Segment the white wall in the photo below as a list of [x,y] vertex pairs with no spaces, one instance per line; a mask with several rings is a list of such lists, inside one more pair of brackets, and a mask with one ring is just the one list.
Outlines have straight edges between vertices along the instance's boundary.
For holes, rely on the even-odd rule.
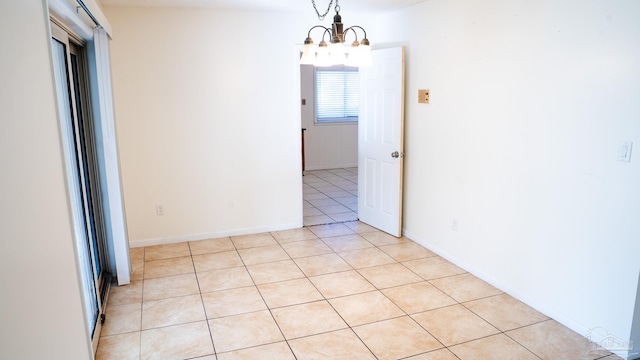
[[[632,326],[640,326],[632,323],[638,288],[640,240],[640,66],[640,2],[631,0],[598,1],[433,0],[380,17],[378,43],[407,45],[405,201],[405,234],[583,334],[590,328],[600,326],[622,339],[629,340]],[[622,140],[635,141],[636,150],[631,163],[617,162],[618,143]],[[417,104],[417,89],[431,89],[431,105]],[[452,221],[457,221],[457,232],[452,229]],[[633,339],[640,346],[637,330]]]
[[[301,143],[299,51],[309,28],[318,22],[312,11],[307,14],[179,8],[107,8],[105,12],[114,29],[114,40],[111,45],[116,115],[129,239],[133,246],[298,227],[302,225]],[[156,216],[156,204],[164,205],[165,216]]]
[[[302,224],[301,210],[300,149],[299,89],[296,37],[286,30],[283,15],[257,12],[219,11],[210,9],[136,8],[105,8],[115,33],[111,48],[116,112],[129,236],[132,246],[296,227]],[[156,216],[156,204],[164,205],[165,216]],[[267,39],[266,34],[278,35]]]
[[63,162],[56,107],[52,67],[49,49],[49,23],[45,2],[40,0],[0,1],[0,13],[5,15],[0,23],[0,42],[3,47],[0,65],[0,164],[2,171],[0,178],[0,273],[3,279],[0,297],[0,359],[44,359],[54,357],[62,359],[90,359],[92,353],[84,322],[73,242],[70,209],[67,199]]
[[357,166],[358,142],[357,123],[315,124],[314,66],[309,65],[300,65],[301,77],[301,98],[306,100],[306,105],[303,105],[301,110],[302,128],[306,128],[305,137],[305,160],[306,170],[328,169]]

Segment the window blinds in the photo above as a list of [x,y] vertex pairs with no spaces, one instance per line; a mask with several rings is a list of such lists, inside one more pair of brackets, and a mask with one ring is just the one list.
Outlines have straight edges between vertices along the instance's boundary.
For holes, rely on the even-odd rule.
[[335,68],[316,68],[315,88],[316,106],[316,122],[349,122],[358,120],[359,106],[359,93],[360,89],[359,80],[359,74],[357,68],[343,67]]

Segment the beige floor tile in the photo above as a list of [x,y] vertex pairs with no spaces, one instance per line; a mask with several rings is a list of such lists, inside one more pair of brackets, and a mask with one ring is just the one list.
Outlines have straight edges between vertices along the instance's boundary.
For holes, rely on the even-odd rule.
[[490,360],[537,360],[539,358],[516,342],[503,334],[495,335],[457,345],[450,347],[450,351],[452,352],[462,360],[473,360],[477,359]]
[[319,291],[327,298],[332,298],[362,293],[375,290],[375,287],[357,272],[353,270],[316,276],[309,278]]
[[397,317],[405,315],[404,312],[378,291],[371,292],[353,295],[329,300],[331,304],[346,322],[351,326],[356,326]]
[[289,280],[306,277],[304,275],[292,260],[285,260],[276,262],[261,264],[247,266],[247,269],[256,284],[263,284]]
[[144,262],[144,247],[139,247],[137,248],[130,248],[130,259],[132,263],[135,262]]
[[324,254],[333,253],[333,250],[326,245],[325,243],[318,239],[312,240],[307,240],[282,244],[282,248],[293,258],[307,257],[311,256]]
[[475,313],[502,331],[506,331],[543,321],[550,319],[536,310],[506,294],[502,294],[464,303],[464,306],[468,308]]
[[543,359],[559,359],[586,360],[597,359],[603,356],[603,353],[594,347],[585,337],[578,334],[554,320],[549,320],[527,326],[507,332],[505,334]]
[[308,279],[302,278],[303,279],[298,279],[280,282],[258,285],[258,288],[269,308],[273,309],[274,308],[309,302],[315,301],[323,299],[323,297]]
[[174,297],[198,294],[200,293],[195,273],[187,274],[150,279],[144,280],[144,286],[143,297],[144,301],[157,300]]
[[144,279],[156,278],[161,277],[192,273],[194,272],[194,268],[192,260],[190,256],[182,257],[158,260],[148,261],[144,262]]
[[[355,196],[350,194],[340,197],[334,197],[334,200],[343,205],[357,204],[358,200],[357,196]],[[348,224],[344,224],[347,225],[348,227]]]
[[330,223],[334,221],[327,215],[317,215],[315,216],[304,216],[303,220],[304,226],[311,226]]
[[109,290],[108,305],[120,305],[125,304],[138,303],[142,302],[143,285],[143,281],[131,281],[130,284],[119,286],[112,285]]
[[357,269],[387,264],[396,263],[396,261],[380,250],[374,247],[375,248],[368,248],[344,252],[340,252],[339,255],[348,263],[353,267]]
[[136,304],[108,305],[105,314],[106,318],[101,331],[101,336],[120,334],[140,330],[141,316],[141,303]]
[[445,348],[441,349],[422,354],[406,358],[405,360],[459,360],[459,358],[449,351],[449,350]]
[[209,320],[211,333],[217,352],[226,352],[285,340],[268,310],[250,313]]
[[352,221],[354,222],[349,222],[345,223],[345,225],[355,232],[359,234],[359,233],[372,232],[378,231],[377,229],[371,226],[359,221]]
[[[220,353],[216,356],[218,360],[249,360],[262,359],[285,360],[295,360],[295,356],[294,356],[286,342],[279,342],[271,344],[265,345],[224,353]],[[197,360],[201,359],[193,359]]]
[[214,350],[206,321],[198,322],[165,327],[142,331],[141,336],[141,360],[154,359],[187,359],[214,354]]
[[361,269],[358,272],[374,285],[377,289],[382,289],[424,281],[423,279],[399,263],[393,263],[395,264],[390,264]]
[[136,281],[143,280],[144,276],[144,268],[145,264],[144,261],[139,261],[133,262],[132,260],[131,264],[132,268],[131,273],[131,281]]
[[206,319],[202,301],[200,295],[191,295],[189,296],[180,297],[144,302],[142,305],[142,330],[148,329],[194,322]]
[[253,312],[267,309],[264,300],[255,286],[219,291],[202,294],[202,297],[208,319]]
[[236,267],[245,265],[244,264],[237,251],[229,251],[207,254],[193,256],[193,262],[195,266],[196,272],[203,272],[226,268]]
[[438,256],[430,257],[402,262],[405,266],[426,280],[428,280],[465,273],[465,271],[446,260]]
[[352,270],[352,267],[346,263],[343,259],[336,254],[335,253],[321,255],[294,259],[294,261],[303,272],[308,276],[313,276],[338,272]]
[[187,242],[177,243],[167,244],[152,246],[145,247],[144,258],[145,261],[149,261],[156,260],[173,258],[182,257],[191,255],[189,247]]
[[404,243],[408,241],[406,238],[402,237],[398,238],[396,237],[381,231],[375,231],[373,232],[367,232],[361,234],[365,239],[377,246],[390,245]]
[[412,319],[407,316],[398,318],[392,319],[356,327],[353,330],[374,354],[379,360],[388,359],[392,360],[406,357],[437,349],[444,346]]
[[325,214],[330,215],[342,213],[347,213],[351,211],[351,210],[343,205],[339,204],[335,205],[323,206],[316,207]]
[[[308,201],[317,208],[318,207],[324,206],[339,205],[336,201],[330,198],[326,198],[328,199],[309,199]],[[316,233],[317,236],[323,237],[321,236]]]
[[348,235],[355,233],[345,225],[338,223],[340,224],[335,224],[321,225],[313,226],[309,228],[314,234],[320,238],[323,238]]
[[102,336],[99,341],[95,359],[98,360],[138,360],[140,356],[140,333],[136,331],[136,332],[107,336]]
[[261,233],[257,234],[252,234],[248,235],[236,236],[231,237],[231,239],[237,249],[243,249],[277,244],[277,243],[273,236],[269,233]]
[[[349,209],[349,211],[347,212],[331,214],[329,216],[336,222],[353,221],[358,219],[358,216],[354,209]],[[353,207],[353,205],[347,205],[347,207]]]
[[192,255],[197,255],[227,251],[235,250],[234,246],[229,237],[224,237],[222,238],[218,238],[195,241],[190,241],[189,245]]
[[342,252],[374,247],[374,245],[359,235],[357,234],[353,234],[347,235],[327,238],[322,239],[323,242],[327,244],[330,248],[336,252]]
[[371,352],[366,347],[355,334],[352,330],[347,329],[331,332],[292,340],[288,341],[294,353],[299,360],[325,360],[329,359],[336,360],[374,360],[375,358]]
[[281,244],[305,240],[311,240],[319,238],[314,234],[307,228],[298,228],[300,229],[295,229],[280,231],[272,232],[272,236]]
[[317,216],[325,215],[322,211],[314,207],[310,207],[312,208],[308,208],[304,209],[303,215],[304,217]]
[[[419,245],[405,238],[398,239],[360,222],[317,226],[306,228],[243,236],[131,249],[132,283],[126,286],[112,287],[101,339],[96,355],[97,359],[135,359],[142,358],[215,360],[267,358],[294,359],[293,355],[282,334],[288,339],[298,359],[374,359],[373,351],[378,358],[426,360],[537,358],[533,354],[543,359],[620,359],[599,348],[595,347],[581,336],[485,283]],[[452,350],[426,348],[439,340]],[[220,345],[218,357],[213,354],[212,334]],[[412,341],[421,334],[433,337],[428,341]],[[277,259],[284,254],[286,260],[255,264],[250,263]],[[202,332],[184,336],[199,324]],[[279,249],[275,258],[270,257],[268,248]],[[337,191],[327,182],[325,191]],[[186,248],[194,256],[183,256]],[[372,243],[356,233],[366,234]]]
[[343,198],[347,197],[353,199],[354,197],[356,202],[357,202],[357,198],[350,193],[346,191],[342,190],[339,190],[335,191],[325,191],[324,193],[328,196],[339,202],[337,198]]
[[457,302],[447,295],[426,281],[382,290],[387,297],[408,314],[412,314],[425,311],[456,304]]
[[250,248],[237,250],[245,265],[251,265],[272,262],[277,261],[286,260],[290,258],[289,256],[279,244],[273,245]]
[[244,267],[237,267],[235,268],[221,269],[208,272],[197,273],[197,277],[201,293],[237,288],[255,285],[246,268]]
[[286,339],[292,339],[347,328],[347,325],[327,301],[319,301],[315,302],[285,307],[272,310],[273,315],[284,335]]
[[429,280],[432,284],[459,302],[464,302],[478,299],[490,296],[501,294],[503,292],[490,285],[471,274],[467,273],[443,278]]
[[436,256],[436,254],[425,248],[419,244],[411,241],[408,241],[403,243],[390,245],[380,246],[380,250],[381,250],[393,258],[397,261],[405,261],[423,258]]
[[477,339],[498,333],[499,331],[488,323],[461,305],[455,305],[446,307],[411,315],[411,316],[437,339],[446,346],[449,346]]

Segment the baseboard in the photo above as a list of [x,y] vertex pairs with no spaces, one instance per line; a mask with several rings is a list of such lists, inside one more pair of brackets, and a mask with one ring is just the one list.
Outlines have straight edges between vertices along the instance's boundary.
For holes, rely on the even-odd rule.
[[[466,271],[507,294],[545,315],[583,336],[587,335],[591,329],[583,324],[579,323],[562,312],[528,294],[523,293],[500,281],[480,270],[457,258],[451,254],[404,229],[403,230],[403,235]],[[606,349],[626,360],[636,359],[637,353],[631,353],[627,351],[622,351],[618,349]]]
[[129,244],[131,248],[169,244],[190,241],[195,241],[216,238],[254,234],[267,232],[278,231],[293,229],[302,227],[302,223],[291,223],[272,226],[249,228],[237,229],[208,233],[191,234],[158,238],[153,238],[134,240],[130,240]]

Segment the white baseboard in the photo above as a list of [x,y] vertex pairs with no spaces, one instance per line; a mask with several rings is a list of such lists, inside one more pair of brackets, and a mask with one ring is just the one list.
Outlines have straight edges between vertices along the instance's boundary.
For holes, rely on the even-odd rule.
[[131,248],[177,243],[181,242],[203,240],[207,239],[234,236],[253,234],[275,231],[279,231],[293,229],[303,227],[302,223],[293,223],[291,224],[284,224],[272,226],[249,228],[237,229],[208,233],[190,234],[175,236],[158,238],[154,238],[134,240],[130,240],[129,244]]

